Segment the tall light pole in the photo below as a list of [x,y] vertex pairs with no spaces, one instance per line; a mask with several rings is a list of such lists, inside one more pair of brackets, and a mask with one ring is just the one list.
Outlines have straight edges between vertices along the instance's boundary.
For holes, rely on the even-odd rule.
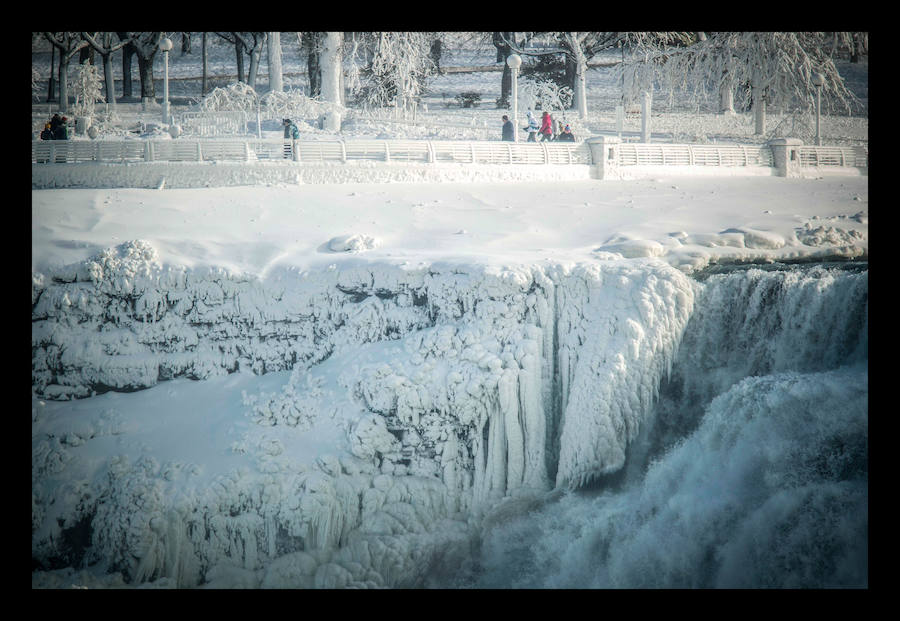
[[816,104],[816,136],[815,140],[817,146],[821,146],[822,142],[821,139],[820,126],[821,104],[821,95],[822,89],[825,83],[825,76],[821,73],[815,73],[812,77],[812,82],[816,88],[817,99]]
[[518,70],[522,63],[522,59],[518,54],[513,54],[507,57],[507,64],[511,68],[512,112],[512,119],[514,131],[514,142],[518,142],[518,129],[517,106],[517,76]]
[[159,44],[159,49],[164,53],[164,89],[162,109],[162,122],[165,124],[169,124],[169,100],[168,77],[168,53],[173,47],[173,42],[168,38],[163,38]]

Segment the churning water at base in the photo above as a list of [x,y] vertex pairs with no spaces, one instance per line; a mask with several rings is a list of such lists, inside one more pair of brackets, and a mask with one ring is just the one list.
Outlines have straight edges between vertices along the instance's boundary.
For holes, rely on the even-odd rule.
[[816,588],[868,586],[868,285],[868,271],[816,267],[778,271],[751,269],[706,278],[669,381],[661,388],[654,424],[633,448],[622,476],[611,485],[572,492],[511,518],[488,520],[480,541],[446,562],[425,583],[433,587],[516,588]]

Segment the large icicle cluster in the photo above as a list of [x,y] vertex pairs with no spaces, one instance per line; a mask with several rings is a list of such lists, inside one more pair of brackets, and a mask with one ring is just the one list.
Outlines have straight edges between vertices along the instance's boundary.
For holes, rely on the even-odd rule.
[[[258,435],[230,447],[246,455],[252,474],[223,475],[202,493],[177,493],[173,482],[192,475],[190,464],[158,464],[149,456],[109,464],[109,475],[84,497],[77,519],[92,519],[91,554],[136,581],[166,579],[178,585],[241,583],[259,586],[374,586],[414,584],[428,555],[465,535],[463,517],[479,515],[502,498],[574,486],[623,466],[626,448],[650,415],[658,384],[667,375],[692,308],[697,284],[659,259],[605,260],[594,263],[515,266],[436,265],[420,268],[353,262],[316,273],[282,272],[263,281],[223,271],[161,267],[150,244],[132,241],[58,275],[34,277],[33,392],[42,397],[81,396],[100,389],[153,386],[158,380],[181,376],[203,379],[246,367],[258,373],[294,368],[289,381],[279,393],[243,396]],[[347,453],[303,464],[282,453],[278,433],[302,433],[326,418],[344,426]],[[49,542],[71,528],[76,513],[49,527],[38,514],[55,501],[50,485],[33,492],[38,557],[61,552]],[[38,478],[60,476],[57,464],[73,457],[67,447],[51,447],[46,435]],[[344,359],[337,382],[344,395],[325,388],[316,368]]]

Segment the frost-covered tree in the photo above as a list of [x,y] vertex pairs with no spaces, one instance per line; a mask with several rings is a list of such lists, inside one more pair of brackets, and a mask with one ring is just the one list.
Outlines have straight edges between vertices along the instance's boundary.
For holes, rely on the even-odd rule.
[[308,92],[309,97],[318,97],[321,93],[321,80],[320,57],[324,37],[324,33],[318,32],[298,32],[297,34],[301,44],[301,48],[306,56],[307,62]]
[[573,96],[572,90],[565,86],[560,86],[551,80],[523,79],[519,88],[519,103],[523,108],[538,111],[544,110],[549,111],[564,110],[570,107]]
[[[137,57],[139,74],[141,85],[141,97],[143,101],[151,100],[155,95],[153,76],[153,60],[159,49],[159,43],[163,37],[163,32],[117,32],[121,40],[130,39],[129,43],[123,49],[123,63],[126,55],[132,53]],[[123,67],[123,72],[130,77],[130,61],[127,67]],[[125,86],[123,82],[123,96],[129,96],[130,92],[125,92]]]
[[[265,41],[265,32],[215,32],[218,36],[232,44],[235,49],[238,81],[246,82],[254,88],[257,76],[262,47]],[[250,63],[246,79],[244,69],[244,54],[250,57]]]
[[540,33],[520,33],[522,36],[519,42],[510,37],[511,33],[497,33],[499,39],[509,52],[525,56],[537,57],[551,55],[561,55],[565,58],[567,84],[573,93],[572,105],[582,119],[587,115],[586,76],[588,61],[601,51],[615,47],[625,38],[626,33],[612,32],[553,32],[543,34],[545,38],[555,42],[555,46],[534,49],[525,47],[525,43]]
[[851,111],[858,101],[846,87],[834,63],[833,54],[833,33],[799,32],[707,32],[690,45],[662,48],[637,41],[624,67],[635,74],[634,89],[646,89],[656,85],[666,93],[683,92],[699,101],[711,97],[718,99],[720,110],[727,111],[735,100],[743,107],[752,106],[756,120],[756,134],[765,133],[765,102],[774,102],[784,109],[795,107],[808,110],[815,105],[817,90],[812,78],[819,73],[825,77],[822,98],[824,109]]
[[209,38],[207,32],[202,32],[201,39],[201,71],[202,75],[201,80],[201,96],[206,96],[208,90],[209,65],[208,61],[209,53]]
[[83,117],[89,118],[93,117],[95,109],[95,102],[104,102],[103,89],[103,84],[96,66],[88,62],[85,62],[80,65],[77,79],[74,86],[75,96],[75,113]]
[[262,50],[266,40],[266,32],[236,32],[233,33],[243,46],[244,50],[250,58],[247,81],[250,86],[255,89]]
[[370,56],[367,69],[367,82],[355,93],[359,101],[366,105],[382,107],[393,106],[405,111],[410,111],[415,107],[425,88],[428,77],[434,73],[435,67],[431,53],[431,45],[434,39],[433,33],[423,32],[368,32],[367,51]]
[[70,60],[84,47],[88,45],[79,32],[43,32],[45,37],[59,53],[58,75],[59,87],[59,108],[64,113],[68,112],[68,69]]
[[110,112],[114,113],[116,109],[116,104],[115,87],[112,64],[112,54],[117,51],[125,47],[132,39],[123,40],[118,38],[117,34],[113,32],[81,32],[82,36],[95,51],[101,56],[103,68],[106,94],[105,99],[109,106]]

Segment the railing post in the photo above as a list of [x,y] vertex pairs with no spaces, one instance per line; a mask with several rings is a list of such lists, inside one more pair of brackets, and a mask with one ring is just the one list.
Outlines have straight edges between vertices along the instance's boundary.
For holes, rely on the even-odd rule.
[[618,150],[621,144],[621,140],[617,137],[599,136],[600,137],[590,138],[585,141],[590,151],[591,157],[591,161],[595,174],[598,179],[613,178],[618,166]]
[[804,144],[801,140],[793,138],[777,138],[767,142],[772,151],[773,161],[776,172],[776,176],[784,177],[795,176],[799,174],[800,162],[799,147]]
[[197,161],[202,163],[203,159],[201,141],[197,139],[196,143],[197,149]]

